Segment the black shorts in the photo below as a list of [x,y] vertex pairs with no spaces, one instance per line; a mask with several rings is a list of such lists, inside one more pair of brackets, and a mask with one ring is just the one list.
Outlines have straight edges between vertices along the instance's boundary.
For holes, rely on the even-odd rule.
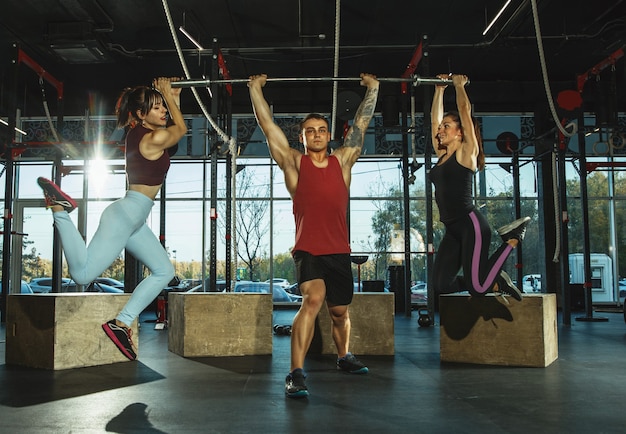
[[327,301],[335,305],[349,305],[352,301],[354,290],[353,276],[352,274],[350,254],[337,254],[316,256],[303,251],[295,251],[293,255],[296,271],[296,277],[298,284],[315,279],[323,279],[326,286],[326,297]]

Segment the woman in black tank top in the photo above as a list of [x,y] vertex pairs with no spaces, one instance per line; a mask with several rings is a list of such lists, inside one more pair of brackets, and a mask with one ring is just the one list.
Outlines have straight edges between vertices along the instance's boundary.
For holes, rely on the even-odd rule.
[[[484,168],[484,155],[479,127],[471,114],[471,105],[465,89],[468,79],[462,75],[439,75],[443,79],[451,79],[456,92],[457,112],[443,113],[443,96],[446,85],[436,85],[431,112],[432,143],[439,162],[430,170],[429,176],[435,187],[435,198],[440,214],[440,220],[445,224],[445,232],[435,257],[431,282],[435,290],[435,295],[449,293],[468,291],[473,295],[483,295],[490,292],[510,295],[517,300],[522,300],[521,293],[502,268],[509,255],[523,238],[529,218],[525,217],[499,229],[503,243],[493,254],[489,254],[492,230],[483,214],[474,206],[472,188],[474,173]],[[463,274],[458,274],[462,268]]]

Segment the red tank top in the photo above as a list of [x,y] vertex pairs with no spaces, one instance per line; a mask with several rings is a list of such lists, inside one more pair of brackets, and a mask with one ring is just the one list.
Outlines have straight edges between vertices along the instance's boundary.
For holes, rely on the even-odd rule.
[[149,160],[143,157],[139,149],[139,144],[144,136],[153,130],[151,130],[139,125],[129,131],[126,138],[126,173],[129,184],[137,184],[153,186],[162,184],[170,166],[170,158],[168,152],[164,152],[162,156],[156,160]]
[[303,155],[301,160],[298,183],[293,203],[296,231],[294,251],[299,250],[315,255],[339,254],[350,253],[347,226],[347,212],[349,193],[344,181],[340,165],[336,157],[330,155],[327,167],[323,168],[316,167],[307,155]]

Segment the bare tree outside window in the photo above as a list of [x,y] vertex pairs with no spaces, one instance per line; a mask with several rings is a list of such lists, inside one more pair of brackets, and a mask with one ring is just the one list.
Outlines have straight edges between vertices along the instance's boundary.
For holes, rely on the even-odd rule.
[[[256,185],[253,171],[244,169],[236,175],[237,184],[236,189],[237,198],[235,207],[236,223],[237,256],[246,266],[249,280],[260,280],[260,270],[263,259],[270,253],[264,250],[269,244],[267,238],[270,226],[269,209],[269,199],[270,189],[268,184]],[[225,222],[220,219],[220,233],[225,234]],[[222,208],[221,215],[225,215],[225,203],[219,203]]]

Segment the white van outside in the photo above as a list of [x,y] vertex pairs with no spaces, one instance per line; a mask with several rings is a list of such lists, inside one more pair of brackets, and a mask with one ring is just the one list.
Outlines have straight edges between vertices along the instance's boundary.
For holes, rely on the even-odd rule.
[[[608,255],[597,253],[590,253],[591,277],[591,282],[592,302],[613,302],[618,299],[616,295],[617,290],[614,279],[612,261]],[[585,280],[584,267],[584,255],[580,253],[569,254],[570,279],[570,283],[579,284],[583,284]]]

